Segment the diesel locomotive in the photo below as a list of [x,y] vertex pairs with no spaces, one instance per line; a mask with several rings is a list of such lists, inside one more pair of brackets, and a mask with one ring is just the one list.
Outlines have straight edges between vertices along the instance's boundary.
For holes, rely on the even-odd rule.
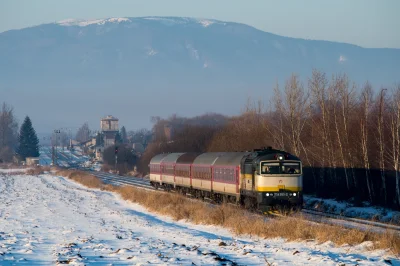
[[287,206],[299,209],[303,205],[302,180],[302,163],[299,158],[287,152],[267,147],[244,152],[218,152],[196,153],[165,153],[154,156],[150,162],[150,182],[153,187],[168,190],[178,191],[184,194],[189,194],[198,198],[208,198],[214,201],[241,204],[246,208],[265,212],[273,210],[277,207]]

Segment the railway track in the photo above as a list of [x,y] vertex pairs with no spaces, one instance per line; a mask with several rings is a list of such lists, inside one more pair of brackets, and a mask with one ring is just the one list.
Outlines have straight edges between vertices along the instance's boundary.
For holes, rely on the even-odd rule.
[[[321,217],[336,220],[342,220],[359,225],[364,225],[365,228],[379,228],[387,230],[392,230],[399,231],[400,233],[400,226],[398,225],[374,221],[363,219],[344,216],[335,214],[318,211],[307,209],[303,209],[302,212],[305,215],[310,215],[314,217]],[[338,224],[336,223],[332,221],[333,224]]]
[[[381,232],[385,230],[389,230],[400,231],[400,226],[386,223],[379,222],[356,218],[349,217],[318,211],[307,209],[303,209],[299,214],[308,219],[315,222],[331,224],[342,225],[348,228],[360,228],[366,230],[377,231]],[[117,175],[99,172],[89,171],[89,172],[102,180],[106,183],[115,185],[119,186],[124,185],[128,185],[138,187],[149,190],[155,190],[150,184],[149,180],[135,177],[122,177]]]

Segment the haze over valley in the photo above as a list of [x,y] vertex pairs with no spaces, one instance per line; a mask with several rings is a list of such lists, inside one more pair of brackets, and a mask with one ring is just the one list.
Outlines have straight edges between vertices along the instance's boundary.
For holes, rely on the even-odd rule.
[[174,114],[189,116],[200,115],[207,112],[214,112],[226,115],[236,115],[242,111],[248,99],[268,101],[277,82],[282,86],[287,78],[293,73],[298,74],[305,86],[313,68],[323,71],[328,75],[345,73],[360,86],[369,80],[376,92],[383,86],[392,86],[400,77],[400,49],[387,49],[365,48],[350,44],[285,37],[265,32],[244,24],[216,20],[175,17],[129,17],[92,20],[68,20],[0,33],[0,92],[2,100],[12,104],[19,118],[29,113],[36,125],[39,133],[48,132],[57,127],[77,127],[86,120],[93,127],[98,127],[99,118],[112,113],[130,128],[151,127],[150,116],[168,116]]

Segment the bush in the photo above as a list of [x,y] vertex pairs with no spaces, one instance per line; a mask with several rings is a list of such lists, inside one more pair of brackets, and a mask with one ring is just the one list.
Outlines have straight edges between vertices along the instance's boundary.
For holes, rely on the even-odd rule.
[[37,167],[31,168],[26,171],[26,174],[29,175],[38,175],[43,174],[45,170],[42,167],[38,166]]

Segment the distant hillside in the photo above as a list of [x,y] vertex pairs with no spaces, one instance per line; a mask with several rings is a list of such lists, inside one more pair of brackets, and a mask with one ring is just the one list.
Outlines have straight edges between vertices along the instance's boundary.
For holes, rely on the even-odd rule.
[[[201,19],[166,17],[147,17],[143,18],[119,18],[82,21],[70,20],[0,33],[0,97],[13,104],[17,112],[23,114],[30,113],[42,129],[54,127],[54,123],[65,123],[73,125],[87,121],[94,127],[98,127],[98,120],[107,113],[118,117],[130,128],[150,125],[150,116],[165,116],[175,113],[182,115],[196,115],[207,112],[230,114],[238,113],[249,97],[266,99],[275,83],[284,79],[294,72],[305,78],[316,68],[329,73],[346,73],[355,81],[360,83],[369,80],[374,86],[391,85],[400,79],[400,49],[366,49],[353,45],[323,41],[314,41],[284,37],[264,32],[243,24]],[[32,102],[36,102],[34,110],[30,108]]]

